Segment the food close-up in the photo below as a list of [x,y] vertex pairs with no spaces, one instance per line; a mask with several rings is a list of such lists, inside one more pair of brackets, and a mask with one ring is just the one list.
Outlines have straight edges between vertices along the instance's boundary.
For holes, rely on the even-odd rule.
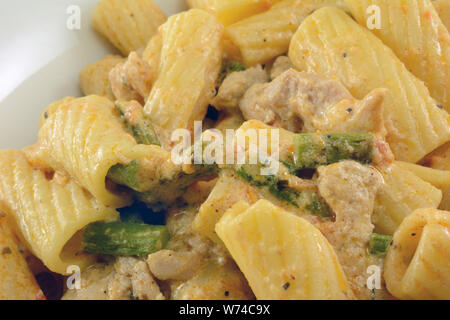
[[[78,70],[75,78],[81,94],[63,93],[47,106],[30,103],[29,108],[38,108],[40,116],[32,119],[39,127],[33,131],[34,142],[18,148],[0,147],[0,300],[450,300],[450,0],[181,0],[185,10],[169,15],[158,0],[98,0],[91,15],[83,17],[98,41],[108,43],[110,53]],[[34,90],[51,90],[59,84],[50,80]],[[15,139],[5,128],[0,133]]]

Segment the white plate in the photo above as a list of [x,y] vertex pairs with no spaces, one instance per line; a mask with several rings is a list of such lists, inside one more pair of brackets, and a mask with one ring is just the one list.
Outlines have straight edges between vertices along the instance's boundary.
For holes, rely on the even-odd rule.
[[[34,143],[37,137],[39,116],[49,103],[67,96],[81,96],[78,81],[78,75],[84,66],[100,59],[106,54],[117,52],[93,30],[90,24],[91,17],[97,1],[89,0],[15,0],[3,5],[0,11],[0,136],[0,149],[15,148],[21,148]],[[168,16],[186,9],[185,0],[154,0]],[[70,30],[66,27],[69,16],[67,9],[74,4],[81,9],[81,30]]]

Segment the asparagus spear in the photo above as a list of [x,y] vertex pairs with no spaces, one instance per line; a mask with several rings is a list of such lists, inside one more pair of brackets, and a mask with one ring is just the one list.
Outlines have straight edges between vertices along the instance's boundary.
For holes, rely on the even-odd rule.
[[146,256],[164,248],[168,241],[169,237],[169,232],[165,226],[157,226],[138,223],[122,222],[98,222],[89,225],[84,231],[83,236],[83,251],[88,253],[127,256]]
[[288,187],[288,182],[279,176],[273,175],[261,175],[259,166],[255,165],[243,165],[235,169],[237,174],[237,175],[248,182],[252,185],[266,190],[275,197],[292,205],[295,207],[305,209],[311,213],[325,219],[332,218],[332,213],[330,208],[323,198],[314,190],[299,190]]
[[150,121],[147,119],[145,117],[142,106],[136,101],[124,101],[120,100],[116,102],[116,107],[129,131],[133,134],[138,144],[155,145],[159,145],[160,147],[160,142],[152,125]]
[[374,255],[381,256],[386,254],[388,248],[392,241],[392,236],[373,233],[371,236],[369,243],[369,252]]
[[217,166],[213,165],[206,166],[194,166],[194,173],[185,173],[182,168],[177,166],[168,164],[168,168],[155,168],[153,163],[146,161],[134,161],[127,165],[117,164],[110,169],[107,177],[117,184],[125,186],[133,190],[137,199],[145,203],[152,209],[156,211],[164,210],[185,192],[188,187],[197,180],[213,178],[217,173]]
[[296,170],[309,169],[315,169],[322,165],[327,165],[338,162],[342,160],[354,160],[364,164],[368,164],[372,162],[373,154],[374,137],[370,134],[356,133],[349,133],[347,134],[296,134],[294,137],[294,159]]

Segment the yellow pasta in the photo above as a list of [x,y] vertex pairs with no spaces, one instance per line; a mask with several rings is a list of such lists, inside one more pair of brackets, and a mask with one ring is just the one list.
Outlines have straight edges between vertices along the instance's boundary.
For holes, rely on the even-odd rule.
[[115,47],[121,51],[124,56],[128,56],[130,52],[138,50],[145,47],[152,36],[156,34],[159,26],[166,21],[166,17],[159,7],[155,4],[153,0],[101,0],[94,13],[92,22],[95,29],[108,39]]
[[240,201],[245,201],[248,203],[253,203],[261,198],[253,187],[237,177],[235,172],[226,170],[221,172],[218,182],[214,187],[208,198],[202,205],[193,223],[194,230],[217,243],[221,243],[215,231],[216,224],[227,210],[231,208],[235,204]]
[[162,38],[159,34],[157,34],[151,39],[142,54],[142,59],[148,64],[151,69],[153,74],[155,75],[155,79],[156,79],[158,74],[160,61],[161,61]]
[[115,219],[119,216],[114,209],[103,206],[87,192],[71,179],[59,179],[55,176],[52,180],[42,171],[33,169],[22,151],[7,150],[0,152],[0,198],[4,203],[7,214],[11,217],[25,242],[34,255],[41,259],[50,270],[62,274],[66,274],[68,265],[76,265],[82,268],[92,263],[93,257],[80,252],[80,235],[79,231],[92,222],[106,220]]
[[450,0],[436,0],[431,3],[434,5],[435,9],[440,17],[441,20],[449,31],[450,31]]
[[432,4],[431,0],[345,0],[355,18],[361,25],[366,26],[370,15],[366,11],[370,6],[375,5],[380,9],[380,28],[375,28],[371,31],[394,51],[410,72],[420,79],[424,81],[431,94],[449,113],[450,111],[450,34],[440,19]]
[[85,188],[90,192],[103,204],[117,208],[128,204],[130,199],[126,194],[113,192],[105,185],[105,178],[110,168],[118,163],[127,164],[133,160],[152,154],[154,146],[138,146],[134,138],[126,132],[119,117],[114,111],[114,104],[108,99],[97,96],[89,96],[77,99],[69,98],[53,104],[45,111],[39,134],[39,139],[35,154],[29,153],[34,162],[42,162],[44,167],[48,166],[57,170],[66,172],[73,177]]
[[396,297],[402,299],[439,299],[450,300],[450,212],[431,209],[419,209],[405,219],[394,235],[393,241],[387,253],[384,276],[388,290]]
[[287,52],[292,37],[302,21],[313,11],[323,6],[336,4],[336,0],[285,0],[276,4],[269,10],[240,21],[225,28],[225,37],[224,44],[226,52],[232,59],[242,61],[248,66],[265,63],[276,57],[281,55]]
[[216,226],[216,231],[245,276],[257,299],[265,300],[270,299],[280,300],[295,299],[305,299],[318,300],[333,299],[340,300],[354,297],[334,251],[334,250],[320,231],[307,221],[273,205],[264,199],[251,206],[244,202],[240,202],[227,211]]
[[275,3],[281,0],[186,0],[191,8],[203,9],[213,14],[226,26],[238,21],[267,10]]
[[221,41],[223,27],[213,15],[198,9],[193,9],[171,17],[161,28],[161,33],[163,41],[158,78],[153,87],[145,107],[145,111],[151,120],[159,130],[159,136],[163,143],[169,141],[173,130],[181,128],[193,129],[193,122],[204,118],[209,103],[215,93],[215,83],[221,67],[222,52]]
[[377,194],[376,203],[372,219],[378,233],[392,235],[406,217],[415,210],[421,208],[437,208],[442,198],[442,192],[429,183],[423,180],[397,162],[395,162],[388,168],[381,171],[384,179],[384,183]]
[[445,190],[450,187],[450,171],[439,170],[426,167],[414,164],[403,162],[397,162],[398,165],[403,168],[412,172],[423,180],[442,190]]
[[[431,154],[425,158],[424,163],[428,166],[432,168],[440,170],[444,170],[449,173],[450,169],[450,143],[448,143],[436,150]],[[443,192],[443,198],[441,204],[439,208],[443,210],[450,211],[450,187],[447,187]]]
[[6,217],[2,217],[0,212],[0,300],[41,300],[45,298],[31,271],[30,271],[26,261],[19,248],[19,241],[15,236]]
[[109,81],[109,73],[116,65],[125,61],[125,59],[120,56],[109,55],[101,60],[88,65],[81,71],[80,76],[80,83],[81,89],[84,95],[95,95],[104,96],[113,101],[116,99],[111,89]]
[[387,139],[397,159],[409,162],[416,162],[435,149],[450,140],[450,117],[447,112],[438,108],[437,102],[429,96],[429,92],[424,83],[412,75],[388,47],[379,39],[368,30],[360,26],[343,11],[332,7],[320,9],[308,17],[301,25],[291,41],[289,56],[296,67],[311,72],[330,77],[337,76],[356,98],[362,98],[372,90],[381,87],[390,89],[385,98],[384,111],[385,121],[388,132]]

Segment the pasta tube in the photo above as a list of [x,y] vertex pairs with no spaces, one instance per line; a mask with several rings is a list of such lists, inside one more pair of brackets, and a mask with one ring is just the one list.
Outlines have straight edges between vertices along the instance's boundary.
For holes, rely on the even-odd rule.
[[108,39],[115,47],[121,51],[124,56],[128,56],[129,52],[136,51],[145,47],[150,39],[157,33],[158,27],[166,21],[166,17],[159,7],[155,4],[153,0],[101,0],[94,13],[92,22],[95,29]]
[[12,218],[24,241],[31,251],[35,255],[52,271],[62,274],[66,274],[68,265],[76,265],[82,268],[93,262],[93,257],[81,253],[81,241],[79,231],[92,222],[117,219],[118,215],[116,211],[101,204],[87,192],[71,179],[59,176],[56,172],[52,180],[43,171],[33,169],[22,151],[5,150],[0,152],[0,198],[5,204],[7,214]]
[[41,300],[45,298],[31,271],[30,271],[26,261],[20,250],[18,240],[15,236],[6,217],[0,217],[0,300]]
[[153,146],[138,146],[132,135],[127,133],[119,117],[115,112],[113,103],[107,99],[96,96],[90,96],[78,99],[66,99],[51,105],[44,113],[44,120],[40,129],[38,145],[35,153],[30,153],[33,161],[42,162],[47,166],[59,171],[65,171],[73,177],[85,188],[104,204],[116,207],[126,206],[130,200],[126,194],[115,192],[106,186],[105,179],[110,168],[118,163],[127,164],[136,159],[145,157]]
[[366,26],[369,16],[366,11],[371,6],[376,5],[380,10],[380,28],[375,28],[371,31],[391,48],[412,74],[424,81],[431,94],[449,113],[450,111],[450,34],[441,20],[433,5],[432,0],[345,0],[355,18],[361,25]]
[[402,299],[437,299],[450,300],[450,212],[431,209],[419,209],[405,219],[394,235],[393,242],[388,251],[386,259],[384,276],[388,290],[396,297]]
[[441,20],[449,31],[450,31],[450,1],[448,0],[436,0],[432,2],[432,3],[440,17]]
[[249,66],[268,62],[272,59],[287,52],[292,37],[303,20],[313,11],[323,6],[330,5],[336,5],[337,0],[285,0],[276,4],[267,11],[250,17],[228,26],[225,30],[225,39],[224,44],[227,54],[233,59],[242,61]]
[[80,76],[80,84],[82,92],[86,96],[91,95],[95,95],[104,96],[113,101],[116,99],[111,89],[109,81],[109,73],[116,65],[125,61],[125,59],[119,56],[108,55],[101,60],[88,65],[81,71]]
[[188,4],[191,8],[196,8],[205,10],[215,15],[221,23],[222,22],[226,26],[238,21],[269,9],[273,3],[279,2],[281,0],[187,0]]
[[164,145],[170,143],[170,137],[173,131],[180,128],[193,129],[193,122],[204,118],[208,105],[215,93],[215,83],[220,71],[222,54],[221,41],[223,28],[213,15],[198,9],[194,9],[171,17],[161,28],[163,42],[158,78],[153,87],[145,107],[145,111],[151,121],[160,129],[158,133]]
[[412,75],[388,47],[379,39],[369,31],[359,25],[341,10],[331,7],[320,9],[308,17],[301,25],[291,41],[289,55],[292,61],[297,68],[329,77],[337,76],[355,97],[362,98],[374,89],[382,87],[389,89],[385,97],[384,110],[385,123],[388,131],[387,140],[397,159],[409,162],[416,162],[435,149],[450,139],[450,117],[447,112],[438,108],[438,103],[430,97],[429,91],[421,81]]
[[288,213],[265,200],[261,200],[250,207],[246,202],[240,202],[227,211],[216,226],[216,231],[245,276],[257,299],[274,299],[278,300],[295,299],[303,300],[308,299],[316,300],[335,299],[341,300],[353,298],[353,294],[347,283],[345,275],[340,265],[334,250],[320,231],[307,221],[294,215]]
[[384,181],[377,195],[372,220],[376,227],[377,232],[388,235],[392,235],[406,217],[411,214],[414,210],[422,208],[438,208],[442,198],[442,192],[431,184],[423,180],[411,171],[404,168],[399,162],[394,162],[391,166],[385,169],[379,169],[383,176]]

